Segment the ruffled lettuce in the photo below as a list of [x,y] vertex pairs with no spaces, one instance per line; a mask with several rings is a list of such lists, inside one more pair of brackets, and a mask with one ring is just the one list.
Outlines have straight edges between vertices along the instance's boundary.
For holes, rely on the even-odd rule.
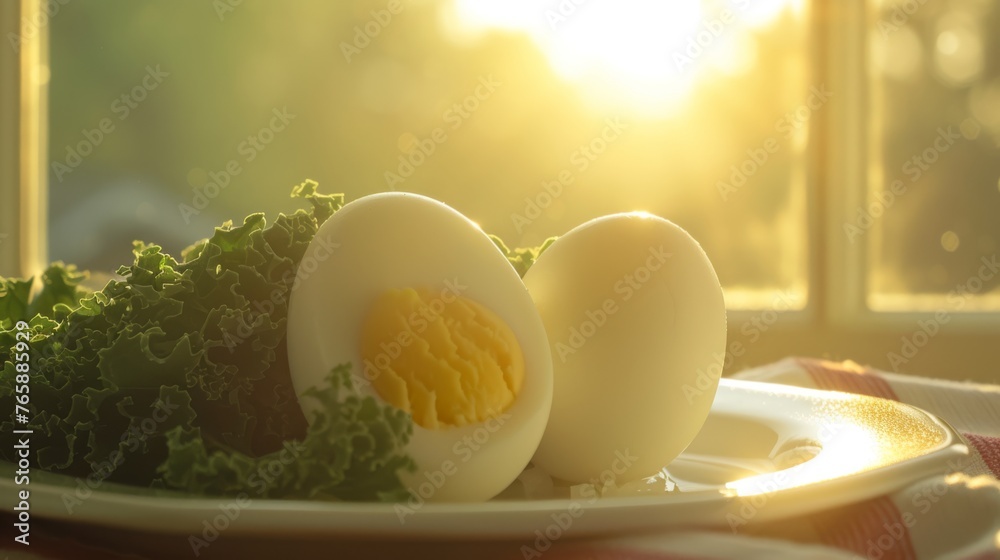
[[[306,422],[291,385],[286,344],[287,303],[299,261],[320,225],[343,205],[343,195],[318,194],[315,182],[306,181],[291,194],[310,203],[311,209],[280,216],[268,226],[262,213],[248,216],[241,225],[223,224],[212,237],[185,249],[177,261],[157,245],[135,242],[133,263],[118,270],[121,280],[111,280],[101,291],[89,292],[80,286],[85,276],[71,266],[55,263],[41,275],[39,293],[31,295],[32,280],[0,279],[0,410],[15,410],[15,366],[12,353],[18,319],[30,322],[30,393],[32,414],[26,426],[8,417],[0,422],[0,459],[14,462],[13,429],[31,428],[31,465],[47,471],[136,485],[173,488],[205,495],[231,495],[243,492],[266,497],[329,497],[343,499],[398,499],[404,495],[398,472],[415,468],[404,452],[413,425],[406,414],[352,393],[344,367],[331,373],[329,388],[311,393],[325,405],[311,425]],[[280,473],[261,476],[261,468],[276,470],[275,460],[282,465]],[[286,464],[291,449],[295,459]]]

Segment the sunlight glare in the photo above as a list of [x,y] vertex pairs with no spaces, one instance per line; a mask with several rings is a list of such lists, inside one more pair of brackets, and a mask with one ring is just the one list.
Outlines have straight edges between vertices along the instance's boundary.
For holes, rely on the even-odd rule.
[[474,28],[486,28],[493,27],[512,30],[527,30],[540,26],[544,23],[537,12],[538,3],[534,0],[506,0],[502,2],[483,0],[457,0],[454,5],[458,20],[465,24]]
[[684,54],[685,45],[704,27],[702,7],[700,0],[680,0],[668,3],[655,0],[620,0],[616,2],[577,2],[565,0],[542,9],[535,3],[525,0],[501,3],[490,0],[455,0],[456,17],[462,24],[472,27],[492,27],[507,30],[519,30],[527,33],[545,54],[557,75],[577,84],[586,97],[604,104],[609,102],[656,112],[665,106],[683,100],[691,90],[699,60],[684,66],[678,64],[675,54]]
[[786,8],[790,8],[798,14],[803,8],[801,0],[730,0],[731,9],[741,15],[741,19],[748,25],[754,27],[764,27],[773,23]]
[[753,35],[745,33],[722,36],[718,41],[718,47],[712,52],[707,55],[708,62],[724,74],[732,76],[744,74],[750,71],[757,62],[757,43]]
[[877,435],[861,426],[854,424],[830,425],[826,431],[828,436],[820,441],[822,451],[810,460],[785,470],[758,475],[727,483],[726,487],[739,496],[750,496],[804,485],[858,473],[881,465],[886,459],[881,452]]

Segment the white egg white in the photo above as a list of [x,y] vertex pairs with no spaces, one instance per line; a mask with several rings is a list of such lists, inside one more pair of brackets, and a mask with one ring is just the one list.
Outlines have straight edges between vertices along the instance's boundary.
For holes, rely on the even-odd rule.
[[698,243],[680,227],[664,219],[642,213],[614,214],[585,223],[556,240],[531,267],[523,279],[542,317],[551,347],[554,375],[554,397],[549,423],[532,463],[555,477],[575,483],[614,480],[619,483],[654,474],[672,460],[691,442],[707,418],[718,383],[716,363],[724,354],[726,337],[726,313],[720,283],[710,261]]
[[[408,193],[384,193],[365,197],[347,204],[321,226],[299,265],[297,286],[291,292],[288,316],[288,354],[293,384],[299,397],[309,388],[322,384],[333,367],[350,361],[354,375],[365,380],[360,350],[360,328],[374,299],[386,290],[425,287],[436,293],[446,289],[484,305],[509,324],[523,351],[526,374],[521,392],[507,411],[496,419],[477,424],[433,430],[415,426],[407,452],[418,464],[418,471],[402,478],[416,499],[432,501],[477,501],[492,498],[513,481],[528,463],[544,431],[552,399],[551,358],[544,328],[532,301],[518,275],[491,240],[475,224],[447,205],[426,197]],[[360,383],[362,393],[380,398],[372,385]],[[307,418],[312,418],[311,399],[302,399]]]

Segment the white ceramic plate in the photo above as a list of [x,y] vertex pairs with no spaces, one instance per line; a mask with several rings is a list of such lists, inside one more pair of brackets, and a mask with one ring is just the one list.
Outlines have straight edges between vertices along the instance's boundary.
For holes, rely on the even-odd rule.
[[[670,493],[587,499],[501,500],[471,504],[425,504],[411,511],[392,504],[289,501],[254,499],[242,501],[196,498],[105,483],[69,513],[63,499],[76,493],[77,481],[63,476],[32,472],[31,517],[174,535],[201,535],[207,523],[224,524],[227,535],[425,539],[529,539],[550,525],[571,521],[573,537],[624,533],[683,526],[726,527],[798,516],[874,497],[900,488],[926,476],[948,472],[946,463],[969,452],[952,428],[926,412],[904,404],[862,396],[723,379],[707,423],[692,445],[667,468],[679,490]],[[4,472],[0,484],[4,495],[14,496],[13,477]],[[232,521],[219,518],[228,510]]]

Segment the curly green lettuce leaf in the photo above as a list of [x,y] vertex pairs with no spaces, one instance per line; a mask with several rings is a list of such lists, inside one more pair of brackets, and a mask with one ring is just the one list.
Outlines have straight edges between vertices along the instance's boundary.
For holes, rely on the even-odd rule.
[[168,433],[169,458],[158,469],[168,487],[182,489],[200,495],[246,495],[250,497],[395,501],[405,499],[407,495],[399,476],[400,471],[413,471],[416,465],[404,452],[413,430],[411,418],[403,411],[380,403],[372,397],[360,397],[353,391],[348,364],[332,370],[325,387],[308,391],[305,396],[319,402],[318,410],[304,439],[286,441],[282,450],[254,458],[237,451],[209,451],[198,431],[177,428]]
[[[406,498],[397,474],[414,466],[404,451],[413,424],[407,414],[349,392],[346,369],[339,368],[331,374],[329,387],[309,394],[320,402],[322,412],[308,424],[291,385],[286,344],[287,305],[301,259],[321,224],[345,204],[343,195],[319,194],[316,183],[308,180],[292,189],[292,196],[309,203],[310,209],[279,216],[269,226],[263,214],[251,214],[241,224],[225,223],[209,237],[182,250],[179,261],[154,244],[134,242],[132,260],[101,291],[89,292],[80,286],[85,274],[56,262],[36,279],[0,279],[0,409],[14,410],[17,374],[12,350],[17,342],[17,320],[29,323],[31,421],[22,425],[10,417],[0,418],[0,459],[13,462],[13,429],[32,428],[32,466],[48,471],[142,486],[171,487],[200,494],[227,495],[242,492],[261,497],[320,497],[357,500]],[[510,250],[496,237],[492,238],[521,276],[552,241],[539,248]],[[261,469],[285,460],[293,451],[296,458],[277,474]]]
[[[14,345],[18,319],[31,322],[31,422],[17,427],[9,416],[0,421],[0,459],[13,460],[11,434],[14,428],[34,428],[31,464],[46,470],[84,477],[99,472],[108,480],[143,485],[158,484],[157,468],[168,458],[167,432],[174,429],[198,430],[207,449],[261,456],[280,450],[284,441],[305,437],[306,423],[291,385],[285,341],[287,303],[299,261],[319,226],[343,204],[343,196],[318,194],[309,181],[295,189],[313,208],[279,216],[269,226],[261,213],[248,216],[241,225],[225,224],[210,237],[187,249],[179,262],[156,245],[135,242],[133,263],[117,270],[122,279],[111,280],[101,291],[89,293],[79,287],[83,274],[57,262],[40,276],[41,289],[32,297],[32,280],[0,279],[0,407],[13,411],[16,373],[10,350]],[[113,452],[126,447],[117,467],[101,470]],[[174,389],[177,407],[164,411],[161,400]]]
[[545,240],[539,247],[531,248],[520,248],[510,249],[503,241],[500,237],[493,235],[488,236],[501,251],[522,278],[537,259],[556,239],[556,237],[552,237]]

